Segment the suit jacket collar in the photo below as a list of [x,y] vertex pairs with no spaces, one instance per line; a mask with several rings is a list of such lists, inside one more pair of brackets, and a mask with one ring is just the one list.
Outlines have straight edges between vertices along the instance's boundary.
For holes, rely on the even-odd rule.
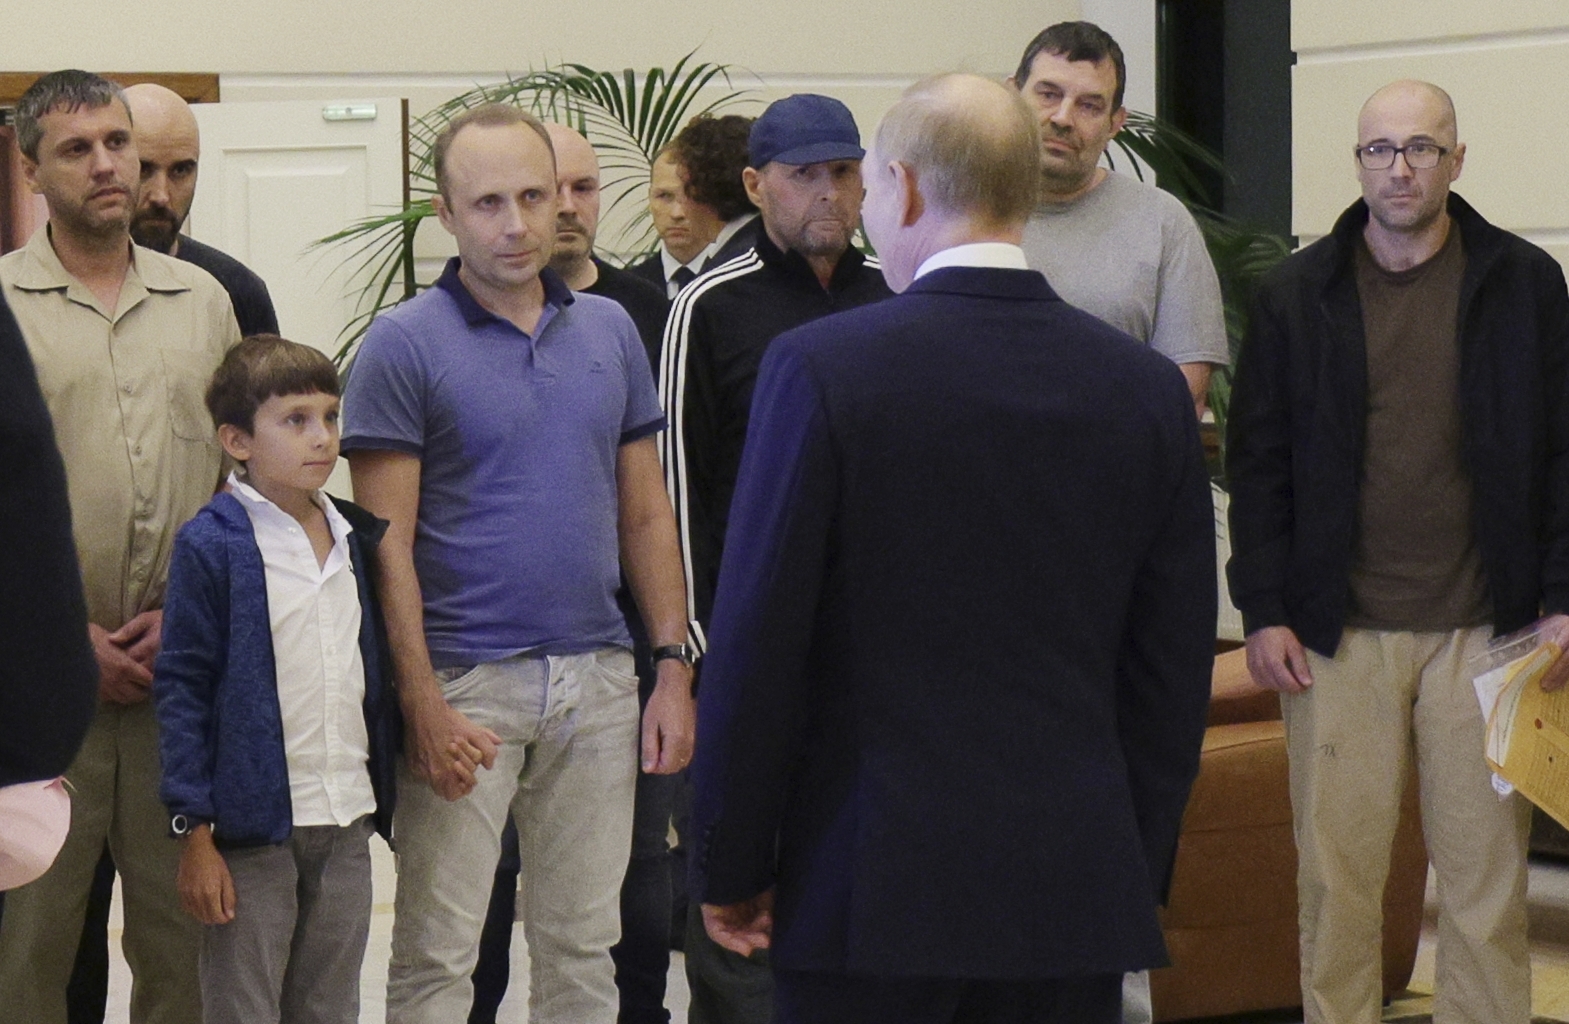
[[1015,300],[1062,301],[1039,271],[1026,270],[953,266],[940,268],[930,272],[913,282],[904,294],[952,294]]

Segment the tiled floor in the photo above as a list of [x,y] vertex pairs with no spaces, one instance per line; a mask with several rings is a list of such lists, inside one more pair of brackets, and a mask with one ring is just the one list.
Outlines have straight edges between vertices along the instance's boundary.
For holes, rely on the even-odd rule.
[[[1533,968],[1533,1012],[1538,1016],[1569,1021],[1569,865],[1544,861],[1532,863],[1530,875],[1531,949]],[[369,945],[362,977],[362,1022],[378,1024],[384,1020],[385,971],[390,945],[393,885],[392,857],[379,840],[375,840],[375,907]],[[1390,1007],[1385,1019],[1395,1019],[1430,1009],[1433,977],[1434,932],[1433,889],[1430,877],[1427,915],[1410,993]],[[513,944],[513,984],[501,1008],[498,1020],[504,1024],[526,1024],[528,957],[520,928]],[[118,949],[121,922],[117,903],[111,922],[112,964],[108,1024],[127,1024],[126,1007],[130,976]],[[685,1022],[688,996],[680,956],[674,954],[667,1003],[677,1024]]]

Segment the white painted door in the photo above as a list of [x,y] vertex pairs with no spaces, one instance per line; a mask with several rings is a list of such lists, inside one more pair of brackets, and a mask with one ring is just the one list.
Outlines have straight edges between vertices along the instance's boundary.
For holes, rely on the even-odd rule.
[[[350,247],[310,250],[311,243],[364,217],[395,211],[402,202],[402,149],[401,100],[382,99],[369,101],[221,103],[192,105],[201,128],[201,160],[197,191],[187,229],[192,236],[234,256],[264,278],[272,296],[284,336],[332,353],[339,349],[339,333],[356,315],[361,282],[344,267]],[[324,109],[349,107],[376,113],[372,120],[326,120]]]
[[[197,192],[186,228],[190,235],[235,257],[261,276],[268,286],[284,336],[334,354],[340,346],[340,334],[356,315],[364,279],[345,266],[352,248],[310,249],[312,243],[364,217],[395,211],[402,203],[402,141],[400,99],[352,102],[284,101],[193,105],[201,129],[201,158]],[[323,110],[348,106],[376,113],[372,120],[326,120]],[[327,485],[332,494],[351,495],[346,463],[341,462]]]

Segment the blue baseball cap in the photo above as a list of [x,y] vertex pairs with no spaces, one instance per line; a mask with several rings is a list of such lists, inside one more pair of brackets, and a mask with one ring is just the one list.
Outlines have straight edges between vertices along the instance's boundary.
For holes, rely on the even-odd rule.
[[800,165],[836,160],[864,158],[865,150],[860,146],[859,131],[850,110],[839,100],[818,94],[795,94],[772,103],[751,127],[749,138],[749,165],[756,170],[771,162]]

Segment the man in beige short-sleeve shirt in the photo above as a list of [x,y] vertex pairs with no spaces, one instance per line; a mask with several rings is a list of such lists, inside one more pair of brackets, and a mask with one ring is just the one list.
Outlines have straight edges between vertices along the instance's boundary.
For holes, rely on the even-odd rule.
[[116,86],[95,75],[72,70],[43,77],[22,97],[15,119],[28,185],[47,200],[49,220],[24,248],[0,259],[0,285],[26,336],[65,462],[75,538],[87,597],[90,635],[100,669],[99,711],[82,750],[66,774],[74,788],[72,832],[53,868],[37,882],[7,894],[0,930],[0,1021],[65,1024],[66,993],[94,867],[107,840],[121,875],[125,912],[124,952],[135,976],[130,1020],[152,1024],[201,1021],[196,965],[199,926],[181,910],[175,882],[180,850],[158,796],[159,762],[150,687],[170,550],[175,531],[209,499],[220,480],[222,458],[203,400],[210,375],[239,334],[227,293],[203,270],[132,244],[128,233],[140,174],[129,112]]

